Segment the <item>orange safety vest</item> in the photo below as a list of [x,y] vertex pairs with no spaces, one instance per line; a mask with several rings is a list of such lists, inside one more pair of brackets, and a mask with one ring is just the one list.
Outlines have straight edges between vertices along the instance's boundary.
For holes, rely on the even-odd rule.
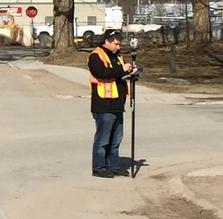
[[[91,73],[89,76],[89,80],[90,84],[97,84],[97,89],[98,95],[102,98],[118,98],[119,96],[117,87],[115,79],[103,80],[105,79],[96,79]],[[100,58],[104,64],[105,67],[108,68],[112,68],[112,65],[110,60],[106,53],[105,54],[104,50],[99,47],[98,47],[91,53],[97,53]],[[122,56],[118,56],[118,58],[121,64],[125,64],[124,63]]]

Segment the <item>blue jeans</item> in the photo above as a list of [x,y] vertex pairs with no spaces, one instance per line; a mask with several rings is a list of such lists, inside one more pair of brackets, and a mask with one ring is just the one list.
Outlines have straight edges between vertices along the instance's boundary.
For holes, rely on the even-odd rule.
[[93,150],[93,154],[92,167],[94,171],[101,171],[106,169],[107,168],[116,169],[120,169],[119,152],[119,146],[123,137],[123,113],[121,112],[119,113],[93,113],[93,118],[95,119],[96,127],[96,132],[94,138]]

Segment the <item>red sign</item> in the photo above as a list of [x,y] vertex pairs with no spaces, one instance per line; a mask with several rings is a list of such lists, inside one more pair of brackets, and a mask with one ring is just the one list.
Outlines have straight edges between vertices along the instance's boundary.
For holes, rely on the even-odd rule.
[[6,12],[9,10],[5,9],[0,8],[0,13],[8,13]]
[[22,7],[6,6],[8,7],[1,6],[0,9],[0,14],[6,13],[14,16],[22,16]]
[[36,8],[33,6],[29,6],[26,10],[26,15],[31,18],[34,18],[37,14],[38,12],[37,8]]

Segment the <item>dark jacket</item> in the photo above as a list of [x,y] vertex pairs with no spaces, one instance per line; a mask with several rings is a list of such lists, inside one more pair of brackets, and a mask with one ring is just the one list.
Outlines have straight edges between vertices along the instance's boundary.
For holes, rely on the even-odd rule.
[[98,96],[97,89],[97,84],[92,84],[91,106],[91,112],[96,113],[105,113],[109,112],[112,113],[119,112],[123,112],[124,110],[124,106],[126,99],[127,87],[127,83],[120,78],[125,75],[127,74],[124,72],[119,60],[117,54],[113,54],[112,52],[107,49],[103,47],[100,47],[105,51],[111,61],[112,67],[105,68],[104,64],[97,54],[93,53],[89,56],[89,60],[88,65],[90,71],[93,76],[98,79],[115,79],[116,81],[119,97],[114,99],[106,98],[102,98]]

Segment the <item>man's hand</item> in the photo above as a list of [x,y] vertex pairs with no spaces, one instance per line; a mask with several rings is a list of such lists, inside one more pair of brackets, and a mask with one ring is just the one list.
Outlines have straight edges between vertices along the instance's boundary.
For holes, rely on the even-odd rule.
[[128,63],[126,63],[122,65],[124,72],[131,72],[133,68],[132,64]]

